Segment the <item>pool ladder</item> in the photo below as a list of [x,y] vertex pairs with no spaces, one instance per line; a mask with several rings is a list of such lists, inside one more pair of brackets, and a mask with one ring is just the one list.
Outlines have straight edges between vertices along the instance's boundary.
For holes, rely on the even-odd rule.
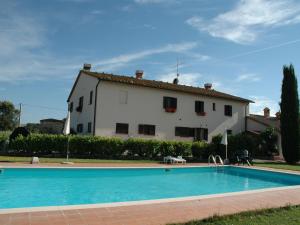
[[[215,166],[221,165],[224,165],[223,161],[220,155],[217,155],[215,156],[211,154],[208,158],[208,164],[209,166],[212,162]],[[219,164],[218,162],[219,160]]]

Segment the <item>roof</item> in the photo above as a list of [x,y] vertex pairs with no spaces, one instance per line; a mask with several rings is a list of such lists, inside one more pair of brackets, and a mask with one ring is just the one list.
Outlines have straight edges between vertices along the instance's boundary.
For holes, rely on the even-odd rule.
[[228,94],[211,89],[210,90],[203,88],[196,87],[177,84],[159,81],[143,79],[138,79],[134,77],[127,76],[121,75],[117,75],[104,73],[92,72],[84,70],[81,70],[76,80],[74,85],[68,98],[68,103],[73,92],[80,75],[85,74],[96,78],[100,80],[113,82],[145,87],[161,89],[187,93],[205,96],[225,99],[235,101],[247,103],[255,103],[251,100],[247,99]]
[[63,122],[65,121],[56,119],[50,118],[48,119],[44,119],[40,120],[40,123],[45,122],[52,122],[65,123]]
[[263,115],[251,114],[247,117],[250,119],[263,125],[267,127],[272,127],[276,128],[276,130],[280,131],[280,119],[278,119],[275,117],[264,117]]

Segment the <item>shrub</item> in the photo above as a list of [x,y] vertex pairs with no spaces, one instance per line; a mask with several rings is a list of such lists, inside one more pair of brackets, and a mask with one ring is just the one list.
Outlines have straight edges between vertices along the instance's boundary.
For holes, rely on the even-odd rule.
[[[123,140],[118,138],[114,138],[93,136],[81,136],[71,135],[68,137],[63,135],[39,134],[32,134],[27,137],[19,136],[10,142],[9,149],[9,154],[19,156],[62,157],[66,157],[67,145],[68,139],[69,137],[69,156],[75,158],[119,159],[157,159],[166,156],[182,156],[188,158],[192,157],[197,160],[206,160],[210,154],[219,155],[223,158],[225,157],[225,146],[220,144],[222,136],[220,135],[213,137],[210,144],[203,142],[174,141],[156,140],[131,138],[127,140]],[[246,149],[251,153],[256,149],[257,143],[255,138],[247,134],[240,134],[228,137],[228,149],[229,157],[231,157],[238,151]],[[0,134],[0,141],[4,139]]]
[[0,132],[0,151],[4,151],[6,148],[7,142],[9,139],[9,133],[7,132]]
[[191,147],[192,155],[194,159],[202,160],[203,159],[207,159],[209,155],[209,149],[208,146],[210,145],[204,142],[198,141],[200,142],[193,142]]
[[181,142],[177,141],[172,143],[171,143],[174,147],[174,154],[172,155],[179,156],[185,156],[187,157],[192,155],[191,146],[192,148],[192,142],[184,141]]

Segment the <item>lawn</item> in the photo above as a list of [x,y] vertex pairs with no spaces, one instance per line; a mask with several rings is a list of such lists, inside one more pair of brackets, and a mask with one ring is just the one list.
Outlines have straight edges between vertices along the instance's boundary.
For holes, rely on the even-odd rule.
[[[71,158],[68,160],[77,163],[158,163],[158,161],[144,160],[116,160],[96,159],[75,159]],[[5,156],[0,156],[0,162],[29,162],[31,161],[31,157],[23,157]],[[43,163],[60,163],[67,160],[65,159],[67,158],[39,158],[40,162]]]
[[291,170],[296,171],[300,171],[300,164],[295,165],[291,165],[281,162],[265,162],[263,163],[257,162],[254,163],[255,166],[266,167],[277,169]]
[[288,207],[273,209],[262,210],[258,211],[246,212],[238,214],[226,216],[220,216],[222,217],[217,216],[202,220],[198,221],[194,221],[185,223],[179,225],[300,225],[300,206],[288,206]]

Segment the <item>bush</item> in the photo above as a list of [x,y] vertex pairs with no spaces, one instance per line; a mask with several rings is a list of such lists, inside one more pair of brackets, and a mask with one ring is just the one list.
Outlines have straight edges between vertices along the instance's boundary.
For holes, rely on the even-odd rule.
[[[166,141],[141,139],[132,138],[125,140],[117,138],[100,137],[88,136],[75,136],[71,135],[69,138],[69,157],[86,158],[109,159],[156,159],[168,155],[177,156],[181,155],[186,157],[192,155],[191,148],[193,142]],[[62,135],[40,134],[32,134],[27,137],[19,136],[10,142],[10,155],[22,156],[65,157],[66,155],[68,137]]]
[[21,136],[19,136],[13,140],[10,141],[10,145],[9,146],[11,154],[15,155],[24,156],[64,156],[66,152],[67,144],[67,137],[62,135],[56,135],[36,134],[32,134],[27,137]]
[[4,151],[6,148],[7,142],[9,139],[9,133],[7,132],[0,132],[0,151]]
[[[228,152],[228,158],[230,159],[234,159],[236,154],[240,153],[241,152],[246,148],[249,152],[251,156],[255,156],[256,151],[258,144],[258,138],[249,134],[245,133],[239,133],[241,134],[233,135],[229,135],[228,138],[228,144],[227,148]],[[220,144],[222,139],[222,135],[217,135],[212,138],[212,141],[209,147],[209,154],[218,155],[220,155],[224,160],[226,153],[226,148],[224,145]]]
[[207,159],[209,155],[209,144],[208,144],[204,142],[193,142],[191,148],[193,158],[196,159],[200,160]]
[[[68,138],[69,138],[69,156],[75,158],[119,159],[160,159],[165,156],[182,156],[186,158],[190,158],[192,157],[196,160],[206,160],[210,154],[219,155],[223,158],[225,158],[225,146],[220,144],[222,136],[220,135],[213,137],[210,144],[203,142],[174,141],[154,140],[131,138],[127,140],[123,140],[118,138],[114,138],[93,136],[81,136],[71,135],[68,137],[63,135],[39,134],[32,134],[27,137],[19,136],[10,142],[8,154],[18,156],[60,157],[66,157],[67,146]],[[254,150],[257,149],[258,143],[256,138],[248,134],[228,135],[228,152],[229,158],[234,157],[235,153],[247,148],[252,156],[256,156],[257,152]],[[0,142],[4,139],[0,134]]]

